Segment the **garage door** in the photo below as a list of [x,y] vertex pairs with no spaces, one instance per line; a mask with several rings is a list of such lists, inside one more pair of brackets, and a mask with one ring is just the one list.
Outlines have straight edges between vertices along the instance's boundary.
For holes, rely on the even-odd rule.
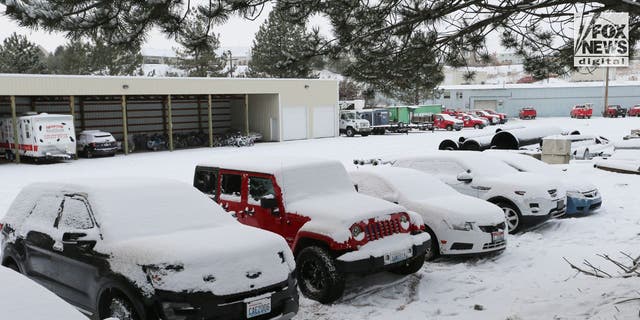
[[337,119],[335,115],[335,109],[332,105],[327,107],[317,107],[313,109],[313,138],[334,137],[336,134],[336,127]]
[[282,116],[283,136],[283,140],[290,140],[307,139],[307,107],[284,107]]
[[487,109],[496,110],[497,106],[497,100],[475,100],[474,103],[474,109]]

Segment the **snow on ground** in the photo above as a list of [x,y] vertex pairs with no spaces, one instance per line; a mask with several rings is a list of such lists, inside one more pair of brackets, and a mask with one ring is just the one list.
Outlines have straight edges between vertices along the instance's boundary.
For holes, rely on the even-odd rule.
[[[418,274],[406,277],[394,276],[384,273],[366,277],[349,277],[345,298],[328,307],[303,298],[297,319],[389,319],[395,317],[406,319],[505,319],[515,320],[539,319],[637,319],[640,300],[614,304],[628,298],[640,298],[640,278],[620,279],[597,279],[575,274],[562,257],[579,264],[585,259],[615,274],[616,268],[595,255],[601,253],[622,259],[621,250],[634,256],[640,255],[640,203],[637,198],[640,187],[640,176],[625,175],[594,169],[592,161],[574,161],[568,169],[590,179],[599,187],[603,197],[603,206],[595,215],[552,221],[533,231],[508,237],[508,248],[501,255],[483,258],[461,259],[443,259],[427,264]],[[198,149],[169,152],[143,153],[99,159],[88,159],[49,165],[19,165],[0,163],[0,215],[4,214],[13,198],[24,185],[38,181],[63,179],[70,176],[90,179],[96,177],[168,177],[191,183],[195,164],[224,156],[234,156],[259,160],[263,156],[311,156],[337,159],[351,167],[353,158],[366,159],[434,150],[443,138],[457,138],[462,132],[431,132],[348,138],[344,137],[279,143],[264,143],[248,148],[234,148]],[[530,126],[552,125],[567,129],[576,129],[585,134],[603,135],[615,141],[620,140],[632,129],[640,128],[640,118],[611,119],[597,118],[586,120],[563,118],[540,119],[529,121],[511,120],[510,125],[515,123]],[[483,131],[493,131],[496,127],[491,125]]]

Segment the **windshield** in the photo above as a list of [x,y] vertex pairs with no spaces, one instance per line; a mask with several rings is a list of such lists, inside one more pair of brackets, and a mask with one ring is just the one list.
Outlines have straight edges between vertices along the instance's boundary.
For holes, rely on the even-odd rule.
[[421,172],[416,172],[409,175],[407,174],[403,174],[387,175],[386,179],[393,187],[396,190],[403,196],[412,200],[419,200],[432,197],[447,196],[455,192],[451,187],[438,179],[428,174],[424,174]]
[[485,157],[469,157],[472,159],[461,159],[465,167],[466,167],[472,171],[472,173],[478,173],[482,175],[495,176],[499,176],[514,173],[519,171],[503,162],[499,161],[486,161],[488,160],[492,160]]
[[342,119],[349,120],[355,120],[356,118],[356,114],[354,113],[344,113],[341,115]]

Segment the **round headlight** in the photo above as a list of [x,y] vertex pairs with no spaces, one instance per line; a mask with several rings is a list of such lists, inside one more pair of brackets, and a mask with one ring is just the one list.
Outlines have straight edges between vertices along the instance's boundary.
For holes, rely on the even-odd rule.
[[356,241],[360,241],[364,240],[364,233],[359,225],[355,225],[351,227],[351,232],[352,236]]
[[403,230],[405,230],[409,229],[410,225],[410,222],[408,217],[406,214],[402,214],[400,217],[400,225]]

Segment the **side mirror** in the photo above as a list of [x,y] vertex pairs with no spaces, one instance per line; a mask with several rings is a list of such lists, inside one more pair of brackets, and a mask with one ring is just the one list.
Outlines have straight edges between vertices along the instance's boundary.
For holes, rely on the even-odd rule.
[[262,208],[269,209],[274,209],[278,207],[278,201],[274,198],[261,198],[260,200],[260,204]]
[[461,182],[467,183],[471,183],[473,179],[472,174],[468,172],[464,172],[457,175],[457,180]]

